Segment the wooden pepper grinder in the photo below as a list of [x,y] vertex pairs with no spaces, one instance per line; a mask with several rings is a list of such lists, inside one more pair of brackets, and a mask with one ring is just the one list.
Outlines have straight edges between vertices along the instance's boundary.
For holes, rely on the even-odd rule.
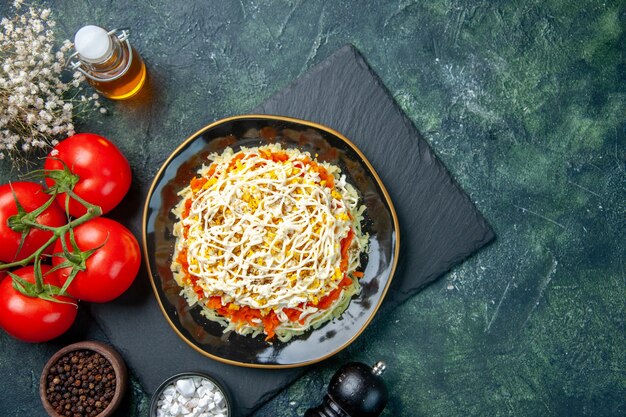
[[387,367],[384,362],[380,361],[372,368],[365,364],[356,362],[345,364],[332,377],[328,387],[328,392],[323,401],[318,407],[307,410],[304,417],[378,417],[382,412],[387,404],[388,394],[387,389],[381,375]]

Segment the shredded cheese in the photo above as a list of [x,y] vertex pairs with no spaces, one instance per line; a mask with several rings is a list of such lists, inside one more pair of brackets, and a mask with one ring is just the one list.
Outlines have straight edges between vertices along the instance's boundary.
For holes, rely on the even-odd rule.
[[312,160],[310,155],[295,149],[282,149],[280,144],[234,151],[228,149],[221,155],[210,155],[211,164],[200,169],[198,177],[179,193],[183,197],[174,212],[179,219],[174,229],[177,240],[172,268],[176,280],[190,304],[200,302],[207,317],[243,334],[264,332],[270,340],[276,333],[283,340],[317,326],[341,313],[352,295],[360,290],[357,277],[349,275],[359,267],[360,254],[367,247],[367,236],[362,234],[360,224],[364,207],[360,206],[357,192],[346,180],[337,166]]

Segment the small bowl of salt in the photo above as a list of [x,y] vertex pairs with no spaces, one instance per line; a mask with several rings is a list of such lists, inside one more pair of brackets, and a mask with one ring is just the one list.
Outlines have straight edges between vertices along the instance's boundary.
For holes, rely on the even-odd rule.
[[186,372],[174,375],[163,382],[157,389],[152,398],[150,412],[150,417],[232,417],[232,411],[230,401],[224,388],[212,377],[203,373],[191,372]]

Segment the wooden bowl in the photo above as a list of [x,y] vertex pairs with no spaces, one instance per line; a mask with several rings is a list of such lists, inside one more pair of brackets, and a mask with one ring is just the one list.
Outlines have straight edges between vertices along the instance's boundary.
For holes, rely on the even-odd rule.
[[57,413],[46,397],[46,391],[48,384],[47,378],[51,368],[60,358],[73,351],[89,350],[98,353],[102,356],[111,364],[115,374],[115,379],[116,385],[114,394],[109,404],[97,417],[107,417],[113,414],[121,402],[127,385],[127,368],[122,358],[117,351],[107,344],[96,341],[85,341],[69,345],[59,350],[48,360],[43,369],[40,380],[40,397],[45,410],[52,417],[64,417],[64,415]]

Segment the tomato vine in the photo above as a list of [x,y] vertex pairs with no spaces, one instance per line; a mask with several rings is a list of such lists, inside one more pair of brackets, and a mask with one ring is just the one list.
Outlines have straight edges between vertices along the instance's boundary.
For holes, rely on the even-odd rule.
[[[21,234],[20,249],[33,228],[53,233],[47,241],[31,254],[20,260],[7,263],[0,263],[0,271],[16,267],[25,266],[34,263],[35,283],[33,284],[8,271],[13,281],[13,288],[23,294],[30,297],[36,297],[51,301],[60,302],[53,296],[65,295],[66,290],[77,273],[85,268],[85,259],[92,255],[100,247],[81,252],[74,240],[73,229],[82,224],[102,214],[102,210],[100,206],[87,202],[72,190],[78,179],[63,162],[63,170],[39,170],[33,171],[25,176],[26,178],[41,179],[51,178],[56,182],[44,191],[51,197],[42,205],[29,213],[25,210],[14,192],[14,198],[18,213],[7,220],[8,226],[13,230]],[[51,269],[46,273],[51,273],[61,268],[72,266],[72,272],[61,288],[51,285],[45,285],[41,265],[42,260],[48,256],[44,252],[59,239],[63,238],[69,232],[72,249],[63,244],[63,255],[67,260],[61,264]],[[36,218],[54,203],[59,193],[65,193],[66,197],[65,209],[68,220],[66,224],[56,227],[39,223]],[[85,206],[86,212],[81,216],[71,220],[68,207],[70,198]]]

